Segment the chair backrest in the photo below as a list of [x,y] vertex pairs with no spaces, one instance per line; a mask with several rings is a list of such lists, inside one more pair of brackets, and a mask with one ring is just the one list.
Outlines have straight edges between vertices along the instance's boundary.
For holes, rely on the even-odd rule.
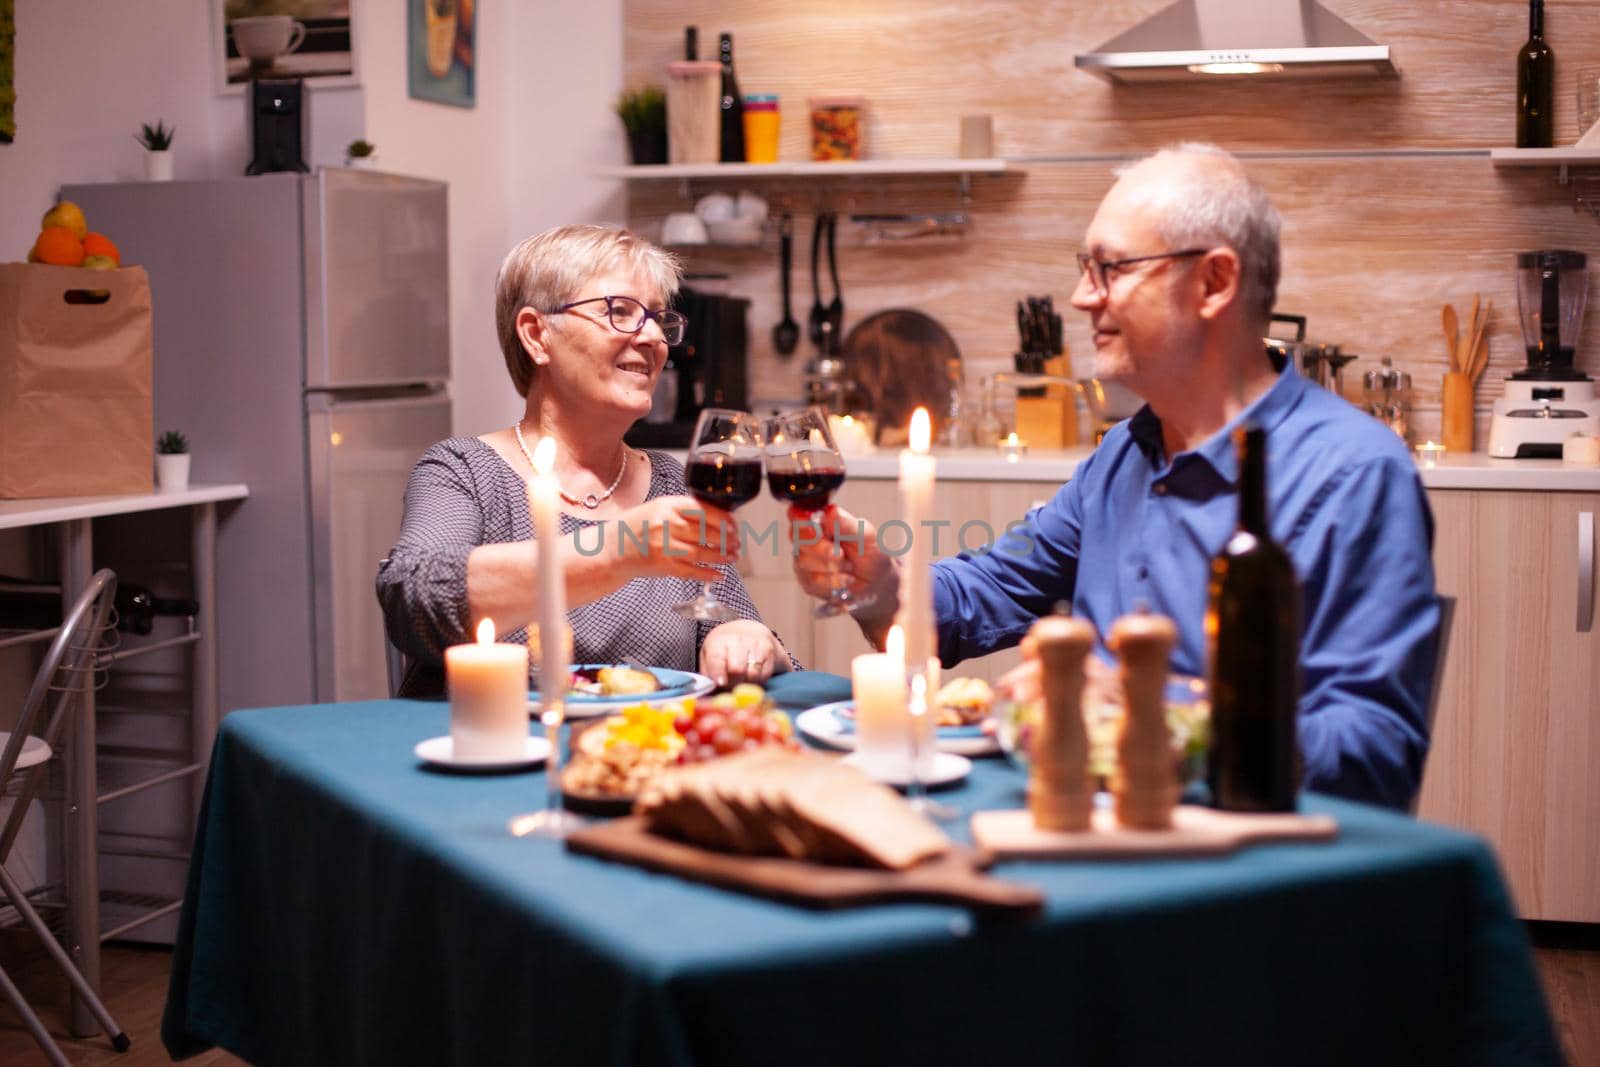
[[1436,715],[1443,683],[1456,601],[1455,597],[1441,594],[1437,597],[1439,604],[1439,616],[1437,645],[1430,693],[1426,711],[1426,724],[1431,734]]
[[386,636],[385,640],[386,666],[389,694],[391,698],[397,697],[410,665],[408,658]]
[[[35,732],[54,749],[67,717],[83,693],[95,686],[101,642],[110,625],[117,578],[111,569],[97,570],[67,612],[43,658],[0,759],[0,784],[10,779],[29,734]],[[7,856],[45,767],[42,763],[30,768],[0,836],[0,862]],[[42,729],[35,728],[48,707],[48,716]]]

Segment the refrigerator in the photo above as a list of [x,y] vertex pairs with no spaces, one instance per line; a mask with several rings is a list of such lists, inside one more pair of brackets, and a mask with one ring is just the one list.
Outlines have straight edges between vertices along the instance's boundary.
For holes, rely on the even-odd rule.
[[82,206],[92,227],[118,243],[125,263],[146,268],[153,293],[153,389],[156,432],[177,429],[190,438],[193,482],[247,482],[249,499],[219,514],[217,620],[220,710],[386,697],[386,641],[373,587],[376,568],[398,534],[408,473],[424,449],[451,433],[447,189],[441,182],[375,172],[330,168],[308,175],[286,173],[220,180],[66,186],[61,194]]

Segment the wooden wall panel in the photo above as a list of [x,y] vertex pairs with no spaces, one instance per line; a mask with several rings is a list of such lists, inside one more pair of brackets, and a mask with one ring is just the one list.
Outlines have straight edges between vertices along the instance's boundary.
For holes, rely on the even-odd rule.
[[[816,212],[967,211],[974,220],[969,236],[874,244],[860,227],[839,227],[847,328],[872,312],[897,306],[917,307],[945,323],[962,349],[969,380],[1009,366],[1016,343],[1013,307],[1022,294],[1054,293],[1078,374],[1089,373],[1091,348],[1086,320],[1065,305],[1076,280],[1072,257],[1119,161],[1176,138],[1213,140],[1243,154],[1284,217],[1284,276],[1278,308],[1308,315],[1312,339],[1339,343],[1364,357],[1345,370],[1351,396],[1362,372],[1386,355],[1415,379],[1415,439],[1439,437],[1438,395],[1445,364],[1439,305],[1453,301],[1464,318],[1475,291],[1494,303],[1490,364],[1478,391],[1478,443],[1486,445],[1488,409],[1504,376],[1522,364],[1511,259],[1516,250],[1562,246],[1600,254],[1600,220],[1575,208],[1551,170],[1496,171],[1481,150],[1510,141],[1514,50],[1526,33],[1522,0],[1328,0],[1327,7],[1396,50],[1403,73],[1398,83],[1143,86],[1116,90],[1071,69],[1071,54],[1110,37],[1165,1],[1088,4],[887,0],[858,4],[628,0],[626,45],[629,82],[658,81],[661,64],[675,56],[686,23],[700,26],[703,56],[724,28],[734,33],[741,84],[746,91],[777,91],[786,98],[783,158],[804,157],[804,95],[809,91],[861,91],[873,100],[869,155],[913,158],[952,155],[957,114],[993,112],[998,149],[1022,172],[974,179],[966,202],[953,178],[745,182],[796,217],[794,307],[802,324],[811,301],[808,267],[811,216]],[[798,397],[809,345],[783,360],[770,347],[770,328],[779,319],[775,237],[758,249],[695,249],[685,254],[691,270],[726,273],[728,289],[751,298],[752,377],[760,398]],[[1558,142],[1574,133],[1571,80],[1583,54],[1600,56],[1600,21],[1590,0],[1552,0],[1547,31],[1559,57]],[[630,191],[630,223],[654,237],[662,217],[725,183],[634,182]],[[1600,373],[1600,307],[1589,314],[1578,364]]]

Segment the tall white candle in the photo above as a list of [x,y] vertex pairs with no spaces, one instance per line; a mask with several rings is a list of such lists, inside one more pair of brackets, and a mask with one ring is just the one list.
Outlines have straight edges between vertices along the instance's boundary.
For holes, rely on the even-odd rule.
[[453,646],[445,649],[445,663],[450,704],[450,726],[453,758],[467,762],[521,758],[528,733],[527,701],[528,649],[521,645],[496,643],[493,620],[485,618],[477,628],[477,642]]
[[890,628],[885,652],[859,655],[852,660],[852,687],[855,709],[856,752],[862,770],[871,777],[885,779],[895,777],[895,769],[905,765],[907,714],[907,690],[903,630],[897,625]]
[[530,490],[537,552],[537,613],[539,660],[539,690],[545,714],[563,712],[569,677],[565,591],[561,547],[559,486],[555,474],[556,442],[546,435],[539,442],[532,457],[536,474]]
[[931,531],[922,525],[930,517],[937,462],[929,453],[931,438],[931,423],[927,409],[919,406],[914,412],[909,429],[909,447],[900,454],[899,481],[901,517],[911,530],[910,548],[902,558],[900,598],[897,620],[906,633],[906,661],[915,664],[924,663],[935,656],[936,639],[931,570]]

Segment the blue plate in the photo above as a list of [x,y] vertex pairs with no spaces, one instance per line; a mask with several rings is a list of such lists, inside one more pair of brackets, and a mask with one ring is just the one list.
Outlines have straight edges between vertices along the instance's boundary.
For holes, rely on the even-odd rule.
[[[604,696],[569,691],[567,698],[569,713],[577,717],[576,708],[594,709],[594,713],[630,704],[649,703],[705,694],[715,690],[715,684],[710,678],[697,673],[667,668],[651,667],[645,669],[655,676],[661,687],[658,691],[646,694]],[[574,670],[591,670],[611,666],[632,666],[623,664],[583,664],[574,666]],[[531,711],[535,710],[541,698],[538,690],[530,690],[528,699]]]
[[[840,724],[841,733],[854,733],[854,701],[844,701],[827,707]],[[940,738],[973,738],[985,736],[980,723],[960,726],[940,726],[936,732]]]

